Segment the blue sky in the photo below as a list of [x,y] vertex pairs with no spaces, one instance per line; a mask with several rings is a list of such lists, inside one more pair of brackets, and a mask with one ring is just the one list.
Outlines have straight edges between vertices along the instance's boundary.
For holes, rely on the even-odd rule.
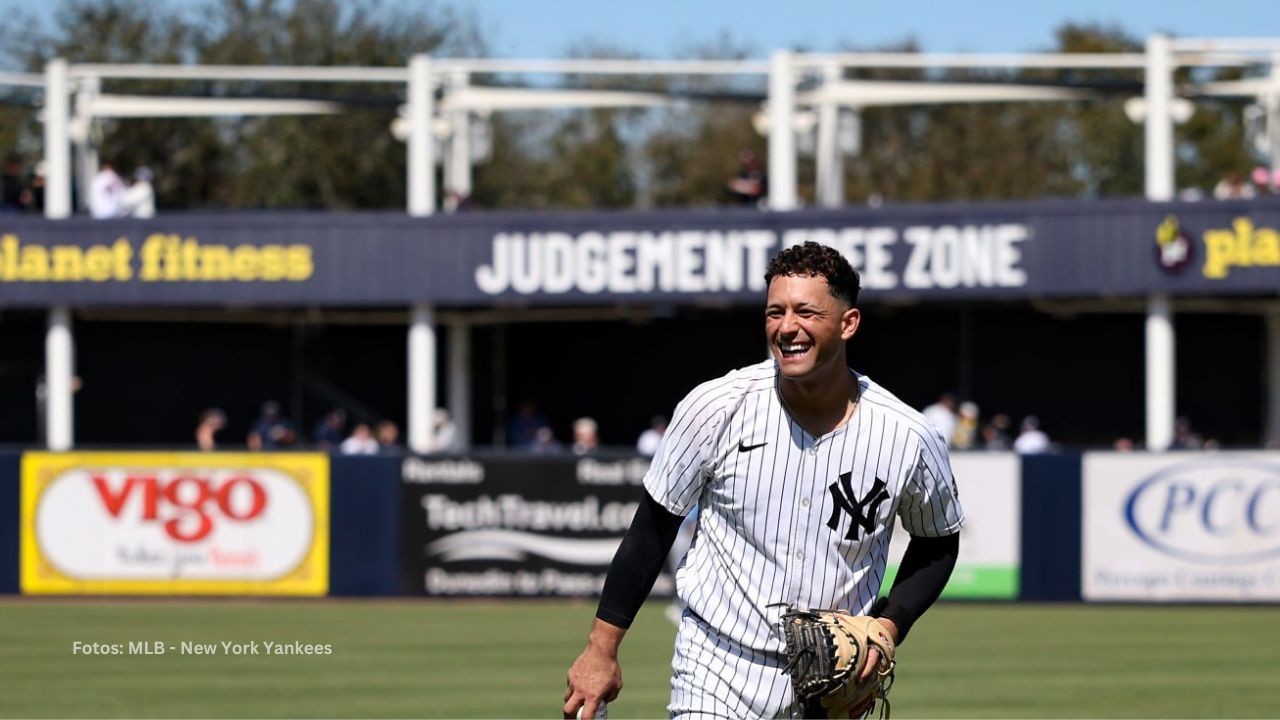
[[1070,2],[1042,2],[1038,0],[971,0],[967,2],[904,0],[623,0],[455,0],[446,4],[475,14],[496,57],[560,57],[570,45],[588,38],[652,57],[668,57],[727,32],[737,45],[744,45],[763,59],[775,47],[802,46],[814,51],[875,47],[914,36],[925,51],[1030,51],[1050,48],[1053,29],[1064,21],[1097,21],[1117,24],[1140,38],[1158,30],[1184,37],[1247,37],[1280,35],[1280,4],[1273,0],[1074,0]]

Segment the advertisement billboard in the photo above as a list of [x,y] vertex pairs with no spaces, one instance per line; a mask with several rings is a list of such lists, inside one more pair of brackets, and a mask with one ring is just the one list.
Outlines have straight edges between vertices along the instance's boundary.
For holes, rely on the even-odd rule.
[[21,476],[21,591],[30,594],[325,595],[328,588],[329,517],[329,459],[323,454],[32,452],[23,454]]
[[[942,597],[977,599],[1017,599],[1019,588],[1021,525],[1021,472],[1019,456],[1012,453],[992,453],[963,452],[952,454],[951,463],[967,521],[960,534],[959,559]],[[907,531],[897,522],[891,544],[888,566],[880,594],[888,594],[909,539]]]
[[[491,457],[449,459],[406,457],[402,464],[403,593],[437,596],[535,596],[590,597],[599,593],[611,560],[634,515],[643,492],[641,483],[650,461],[636,457],[541,458],[536,463],[520,457]],[[652,591],[659,596],[672,594],[674,579],[664,571]]]
[[1280,599],[1280,453],[1172,453],[1144,454],[1088,453],[1083,462],[1082,593],[1086,600],[1173,601],[1274,601]]

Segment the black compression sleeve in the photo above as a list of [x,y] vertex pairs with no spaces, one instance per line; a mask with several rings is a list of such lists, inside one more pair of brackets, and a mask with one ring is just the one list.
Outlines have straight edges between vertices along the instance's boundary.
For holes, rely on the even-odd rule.
[[605,581],[596,617],[617,627],[628,628],[657,578],[675,539],[683,518],[669,512],[646,492],[633,520],[614,557]]
[[958,555],[959,533],[938,538],[911,537],[894,583],[887,598],[881,597],[872,608],[872,615],[892,620],[899,630],[899,644],[904,640],[911,627],[938,598],[945,586],[954,568]]

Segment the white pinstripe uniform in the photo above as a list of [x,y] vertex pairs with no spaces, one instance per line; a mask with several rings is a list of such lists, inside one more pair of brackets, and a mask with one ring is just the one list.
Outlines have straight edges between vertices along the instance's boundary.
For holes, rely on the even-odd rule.
[[815,439],[790,418],[779,395],[776,364],[771,359],[699,385],[680,403],[644,482],[649,493],[672,513],[685,514],[696,502],[700,505],[697,535],[677,574],[677,592],[688,607],[679,628],[673,662],[672,695],[668,710],[673,717],[786,717],[798,714],[785,664],[778,622],[783,609],[769,604],[785,603],[802,608],[840,608],[865,615],[880,591],[895,512],[910,535],[934,537],[956,533],[964,521],[944,441],[921,415],[865,376],[855,374],[862,394],[852,417],[843,426]]

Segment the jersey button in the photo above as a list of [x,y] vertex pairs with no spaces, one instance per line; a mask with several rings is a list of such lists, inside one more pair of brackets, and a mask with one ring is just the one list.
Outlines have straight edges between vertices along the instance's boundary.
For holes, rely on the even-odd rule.
[[809,499],[806,497],[801,499],[801,503],[802,507],[808,507],[810,503]]
[[804,555],[803,550],[800,550],[796,551],[795,556],[798,559],[803,559]]

